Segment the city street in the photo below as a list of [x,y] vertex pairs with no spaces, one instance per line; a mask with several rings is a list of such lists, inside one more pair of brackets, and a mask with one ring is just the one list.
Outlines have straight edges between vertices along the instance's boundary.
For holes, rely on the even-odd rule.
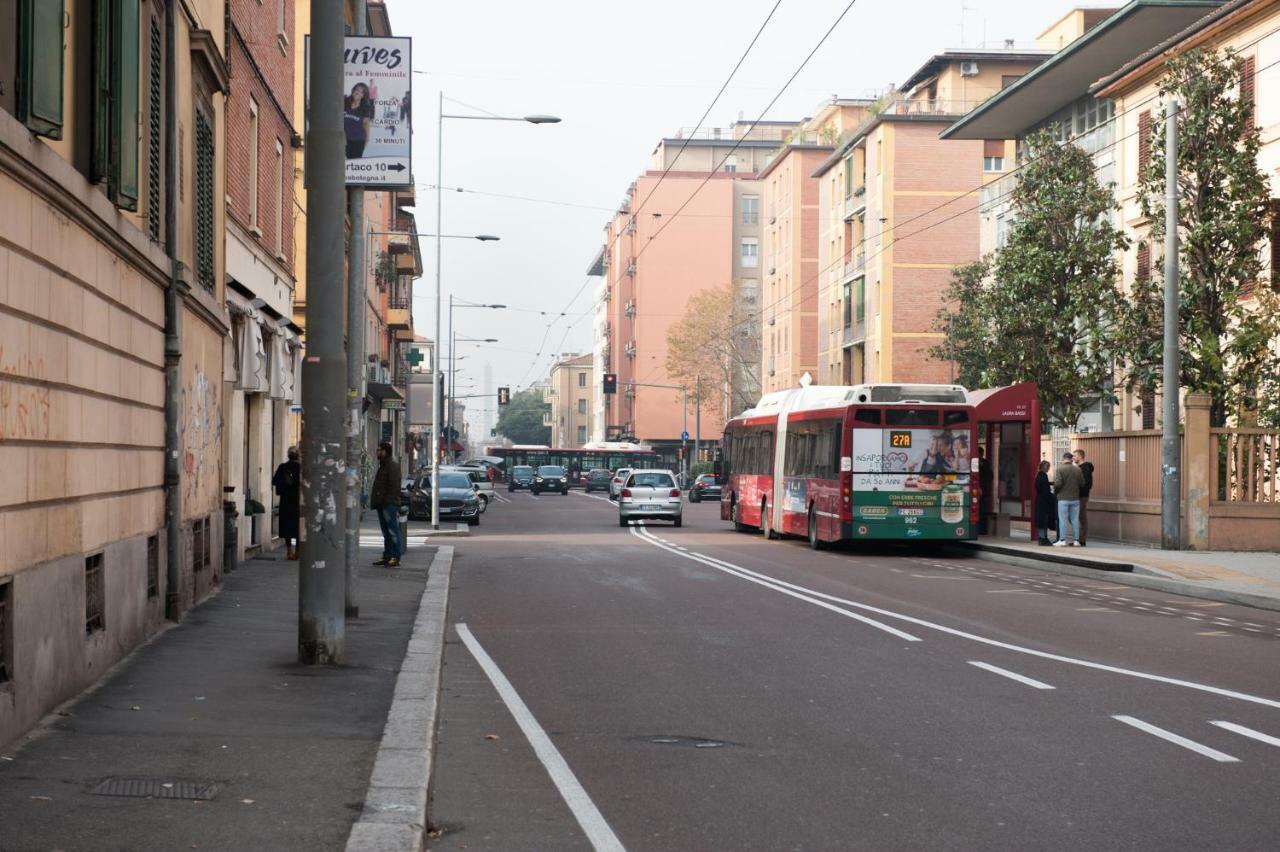
[[660,523],[620,530],[615,507],[600,496],[577,493],[536,497],[520,492],[488,514],[479,533],[456,544],[428,846],[436,849],[711,848],[1273,848],[1280,826],[1274,795],[1280,778],[1280,618],[1274,613],[1013,567],[909,546],[812,552],[800,541],[771,542],[730,531],[714,504],[686,505],[682,530]]

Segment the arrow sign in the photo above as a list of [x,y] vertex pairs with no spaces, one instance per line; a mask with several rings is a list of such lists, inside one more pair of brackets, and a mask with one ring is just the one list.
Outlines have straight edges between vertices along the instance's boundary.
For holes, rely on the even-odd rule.
[[392,163],[394,164],[389,164],[386,168],[391,171],[401,172],[405,170],[406,166],[401,163]]

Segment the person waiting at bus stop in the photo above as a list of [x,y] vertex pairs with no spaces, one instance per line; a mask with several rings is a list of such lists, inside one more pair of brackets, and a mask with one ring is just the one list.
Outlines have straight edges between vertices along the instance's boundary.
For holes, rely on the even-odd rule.
[[1054,471],[1053,486],[1058,508],[1058,529],[1059,539],[1053,546],[1080,546],[1080,497],[1085,485],[1084,474],[1074,465],[1072,454],[1068,452]]
[[1049,460],[1040,460],[1035,481],[1035,526],[1038,532],[1038,545],[1047,547],[1053,543],[1050,538],[1050,532],[1055,527],[1057,510],[1056,503],[1049,477],[1051,466]]

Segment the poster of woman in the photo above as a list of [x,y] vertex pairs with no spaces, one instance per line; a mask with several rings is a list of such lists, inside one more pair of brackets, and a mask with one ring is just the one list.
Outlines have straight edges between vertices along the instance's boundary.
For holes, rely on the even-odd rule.
[[344,126],[346,156],[346,183],[350,186],[375,185],[381,187],[398,187],[412,185],[411,139],[412,135],[411,88],[412,75],[411,38],[348,36],[344,44]]

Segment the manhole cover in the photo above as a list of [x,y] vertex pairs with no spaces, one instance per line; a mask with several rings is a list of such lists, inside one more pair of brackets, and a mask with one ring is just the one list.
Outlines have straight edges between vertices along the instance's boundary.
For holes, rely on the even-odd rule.
[[653,744],[697,748],[718,748],[734,744],[723,741],[694,736],[672,735],[649,735],[645,736],[632,737],[631,740]]
[[107,796],[185,800],[212,800],[220,789],[217,783],[159,778],[124,778],[114,777],[105,779],[90,790],[90,794]]

